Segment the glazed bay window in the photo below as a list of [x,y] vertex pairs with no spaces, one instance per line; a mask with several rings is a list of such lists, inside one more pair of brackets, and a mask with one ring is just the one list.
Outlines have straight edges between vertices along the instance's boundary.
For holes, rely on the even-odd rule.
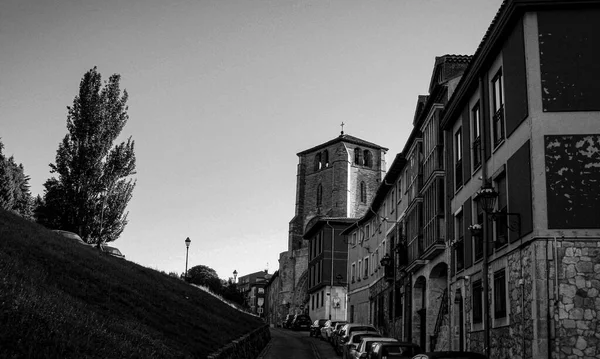
[[481,324],[483,320],[483,294],[482,281],[478,280],[473,282],[472,287],[472,316],[473,324]]
[[462,177],[462,132],[460,127],[454,134],[454,152],[455,174],[455,190],[461,187],[463,182]]
[[492,131],[494,146],[497,146],[504,138],[504,111],[503,104],[504,106],[503,90],[502,73],[500,69],[492,80],[492,108],[493,112],[492,123]]
[[507,317],[507,308],[506,310],[507,302],[506,277],[506,273],[505,268],[494,273],[494,283],[493,281],[494,289],[493,287],[494,295],[494,319],[499,319]]
[[481,142],[480,119],[480,107],[479,102],[472,108],[471,115],[472,142],[471,146],[472,150],[473,170],[477,169],[481,164]]

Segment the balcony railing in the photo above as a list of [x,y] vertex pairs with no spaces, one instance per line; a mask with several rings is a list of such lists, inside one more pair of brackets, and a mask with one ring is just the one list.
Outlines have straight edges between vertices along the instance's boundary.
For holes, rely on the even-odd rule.
[[424,236],[420,235],[416,237],[409,243],[408,247],[409,251],[408,263],[412,263],[414,261],[419,259],[422,254],[424,249],[423,242],[423,237]]
[[419,197],[419,193],[422,187],[423,182],[423,178],[422,174],[418,174],[411,184],[410,185],[408,189],[408,203],[412,202],[415,198]]

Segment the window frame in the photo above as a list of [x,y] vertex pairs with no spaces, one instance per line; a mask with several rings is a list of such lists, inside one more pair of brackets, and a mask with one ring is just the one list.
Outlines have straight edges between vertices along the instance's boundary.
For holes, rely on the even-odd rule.
[[502,68],[500,68],[491,80],[492,111],[491,126],[494,148],[498,147],[505,139],[504,106],[504,98],[503,89],[504,91]]
[[472,163],[472,171],[474,172],[480,167],[482,162],[481,149],[481,110],[480,103],[478,100],[471,110],[471,145],[472,153],[471,155],[473,160]]
[[472,304],[471,311],[472,322],[473,326],[482,325],[483,323],[483,299],[484,301],[482,281],[481,279],[477,279],[472,282],[471,291],[471,300]]
[[453,156],[454,160],[454,173],[455,191],[461,188],[463,184],[463,165],[462,158],[463,160],[462,145],[462,126],[460,126],[454,133],[453,137],[454,141],[454,152]]
[[492,304],[494,319],[494,324],[499,325],[508,318],[508,307],[507,309],[508,301],[507,299],[508,293],[507,289],[508,287],[506,271],[506,267],[501,269],[493,273],[493,281]]

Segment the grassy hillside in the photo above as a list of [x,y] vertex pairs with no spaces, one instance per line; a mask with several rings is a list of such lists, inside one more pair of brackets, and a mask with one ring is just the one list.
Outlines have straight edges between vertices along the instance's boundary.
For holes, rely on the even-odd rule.
[[[202,358],[223,345],[260,326],[262,322],[256,318],[239,312],[206,293],[179,280],[133,263],[102,255],[94,248],[84,246],[55,234],[41,226],[26,221],[10,213],[0,210],[0,358],[46,357],[75,358],[95,357],[100,358]],[[144,238],[135,238],[140,247],[144,246]]]

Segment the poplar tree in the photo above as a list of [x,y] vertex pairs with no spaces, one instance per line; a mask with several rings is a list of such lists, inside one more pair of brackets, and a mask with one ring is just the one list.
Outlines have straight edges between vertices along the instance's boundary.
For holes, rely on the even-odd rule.
[[136,181],[130,177],[135,174],[135,165],[134,142],[131,137],[117,145],[113,145],[128,120],[127,92],[119,90],[120,75],[114,73],[103,85],[100,74],[95,66],[85,74],[80,82],[79,93],[75,98],[72,106],[67,107],[67,133],[58,147],[54,163],[50,165],[53,176],[44,183],[44,197],[40,200],[36,200],[38,221],[51,228],[66,230],[78,233],[86,242],[97,244],[116,240],[125,228],[128,214],[125,209],[132,196]]

